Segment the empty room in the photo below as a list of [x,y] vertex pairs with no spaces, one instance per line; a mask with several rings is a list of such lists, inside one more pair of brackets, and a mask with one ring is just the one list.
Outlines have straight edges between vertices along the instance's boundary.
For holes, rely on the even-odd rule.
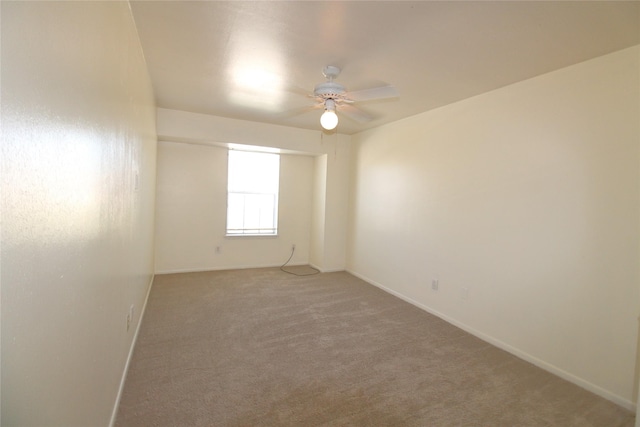
[[10,1],[0,1],[1,209],[0,250],[1,426],[478,426],[639,427],[640,339],[640,1]]

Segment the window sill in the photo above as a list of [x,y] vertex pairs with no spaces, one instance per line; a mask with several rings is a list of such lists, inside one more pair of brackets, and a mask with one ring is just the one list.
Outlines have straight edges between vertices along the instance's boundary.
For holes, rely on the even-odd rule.
[[249,237],[256,238],[254,237],[265,238],[274,238],[278,237],[278,234],[226,234],[225,237],[228,238],[240,238]]

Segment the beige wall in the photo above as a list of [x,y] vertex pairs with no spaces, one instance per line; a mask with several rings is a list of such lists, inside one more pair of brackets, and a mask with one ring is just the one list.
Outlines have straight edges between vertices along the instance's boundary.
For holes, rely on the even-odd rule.
[[308,263],[309,252],[313,171],[313,156],[281,154],[279,208],[279,228],[277,237],[225,237],[226,224],[227,170],[227,148],[208,145],[166,142],[159,142],[158,152],[156,246],[156,272],[161,273],[284,265],[291,254],[292,243],[297,246],[290,265]]
[[[176,154],[163,154],[164,148],[160,150],[158,171],[157,242],[156,272],[267,266],[278,265],[289,257],[293,242],[297,245],[293,263],[311,263],[323,271],[343,270],[345,266],[346,237],[350,144],[350,136],[225,118],[174,110],[158,109],[158,135],[161,140],[171,142],[160,146],[171,150],[176,150]],[[280,234],[277,238],[223,238],[226,211],[226,148],[233,144],[275,148],[286,154],[291,154],[290,172],[281,176],[281,188],[289,188],[293,195],[290,201],[281,199]],[[183,179],[193,179],[194,188],[201,188],[205,195],[214,192],[215,198],[193,202],[216,215],[216,225],[206,224],[204,218],[209,213],[197,212],[179,214],[177,205],[181,197],[177,182],[181,179],[177,174],[192,163],[186,158],[201,155],[210,159],[193,159],[194,169],[182,175]],[[197,230],[181,223],[188,218],[198,219],[201,229]],[[196,200],[202,197],[183,187],[191,195],[184,195]],[[171,247],[177,241],[184,252]],[[212,163],[213,172],[209,172],[208,161]],[[220,247],[220,253],[215,256],[215,247]],[[180,149],[175,141],[184,143]],[[178,230],[187,234],[178,235]]]
[[[353,136],[352,141],[353,175],[349,229],[348,270],[510,351],[632,409],[635,398],[634,384],[638,317],[640,310],[639,250],[640,186],[640,131],[639,46],[599,58]],[[431,279],[439,279],[439,291],[431,290]]]
[[343,271],[346,267],[346,254],[347,236],[346,227],[349,205],[349,191],[351,144],[350,146],[351,136],[337,135],[334,147],[327,155],[325,215],[325,228],[330,231],[325,237],[324,256],[325,267],[323,271]]
[[317,268],[325,264],[325,221],[326,217],[325,213],[326,199],[327,169],[327,155],[315,156],[314,164],[313,197],[312,221],[311,226],[311,244],[309,257],[309,261],[311,265]]
[[323,271],[343,271],[346,266],[346,223],[348,207],[349,185],[350,136],[336,134],[331,137],[333,144],[328,154],[316,157],[315,166],[314,189],[314,205],[311,230],[313,243],[310,255],[310,264]]
[[[2,344],[2,426],[102,426],[110,424],[129,353],[153,274],[153,224],[156,144],[155,135],[155,111],[152,90],[128,2],[2,2],[2,250],[1,254]],[[131,304],[134,308],[134,318],[127,332],[127,315]]]

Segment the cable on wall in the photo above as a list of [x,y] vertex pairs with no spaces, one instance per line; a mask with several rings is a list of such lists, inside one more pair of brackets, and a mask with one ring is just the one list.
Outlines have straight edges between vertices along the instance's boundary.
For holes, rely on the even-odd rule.
[[311,269],[315,271],[311,273],[302,274],[296,273],[292,271],[286,270],[284,267],[289,263],[293,256],[295,251],[295,246],[293,246],[292,249],[291,254],[287,261],[280,267],[280,270],[286,273],[298,276],[307,276],[319,274],[320,272],[319,270],[311,266],[308,267]]

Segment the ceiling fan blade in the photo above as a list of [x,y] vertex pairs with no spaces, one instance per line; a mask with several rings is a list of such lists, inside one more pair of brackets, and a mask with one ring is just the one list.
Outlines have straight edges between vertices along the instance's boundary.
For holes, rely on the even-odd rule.
[[399,92],[394,86],[388,85],[389,86],[384,86],[367,89],[351,92],[345,93],[346,97],[353,101],[364,101],[397,97],[399,96]]
[[285,111],[277,114],[277,118],[283,119],[290,118],[296,116],[313,111],[313,110],[323,108],[322,102],[317,104],[300,107]]
[[348,104],[341,104],[337,111],[354,120],[360,123],[364,123],[372,121],[375,117],[352,105]]
[[310,95],[312,95],[312,91],[305,90],[305,89],[299,86],[295,85],[289,85],[289,84],[284,86],[285,90],[290,93],[307,97]]

